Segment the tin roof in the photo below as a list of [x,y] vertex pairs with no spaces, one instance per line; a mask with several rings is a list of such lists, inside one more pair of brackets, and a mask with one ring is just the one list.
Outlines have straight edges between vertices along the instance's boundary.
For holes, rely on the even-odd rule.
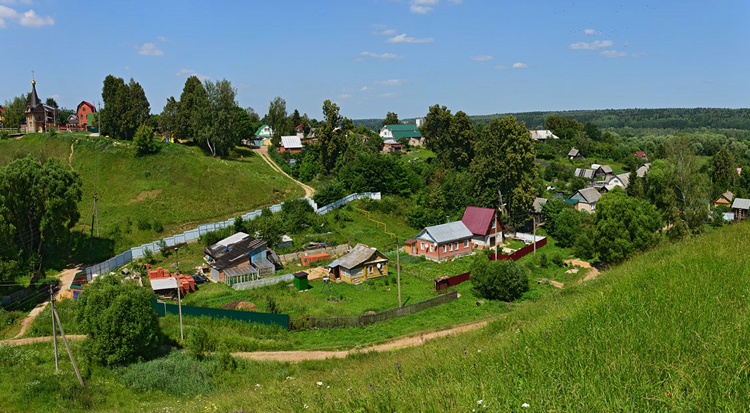
[[422,136],[421,132],[417,126],[413,124],[406,125],[400,124],[395,124],[393,125],[385,125],[384,128],[390,130],[394,138],[396,139],[405,137],[410,138],[421,138]]
[[732,205],[732,209],[742,209],[746,210],[750,209],[750,199],[740,198],[735,198],[733,203]]
[[170,277],[166,278],[154,279],[150,281],[151,286],[153,291],[162,290],[173,289],[177,290],[177,279],[175,278]]
[[358,244],[347,254],[337,260],[339,265],[344,268],[349,269],[355,268],[366,262],[377,258],[378,250],[375,248],[370,247],[363,244]]
[[560,139],[549,130],[531,130],[530,133],[532,139],[536,141],[540,140],[553,139]]
[[474,235],[471,232],[462,221],[457,221],[434,226],[427,227],[416,237],[420,237],[424,234],[427,234],[431,240],[440,244],[448,242],[461,240],[466,238],[470,238]]
[[281,145],[286,149],[301,149],[302,147],[301,139],[296,135],[292,135],[288,136],[281,136]]

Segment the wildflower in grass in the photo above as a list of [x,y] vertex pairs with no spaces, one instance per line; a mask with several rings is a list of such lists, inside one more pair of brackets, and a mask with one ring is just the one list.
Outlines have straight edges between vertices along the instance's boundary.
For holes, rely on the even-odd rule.
[[318,386],[322,386],[323,384],[323,382],[319,381],[316,383]]
[[396,362],[396,365],[398,373],[399,378],[401,378],[402,377],[401,366],[400,362]]
[[350,397],[353,396],[353,391],[352,386],[349,386],[348,392],[349,390]]
[[467,352],[466,347],[467,346],[463,345],[463,349],[464,355],[467,355]]
[[547,330],[545,331],[546,337],[546,339],[549,339],[549,330]]
[[483,400],[481,399],[477,401],[477,404],[481,406],[483,404]]
[[373,383],[369,383],[369,392],[372,392],[373,390]]
[[303,407],[305,408],[303,409],[307,409],[310,407],[306,404],[305,403]]
[[521,407],[524,408],[528,408],[531,406],[527,403],[523,403]]
[[473,368],[476,373],[477,371],[477,364],[475,363],[473,363]]

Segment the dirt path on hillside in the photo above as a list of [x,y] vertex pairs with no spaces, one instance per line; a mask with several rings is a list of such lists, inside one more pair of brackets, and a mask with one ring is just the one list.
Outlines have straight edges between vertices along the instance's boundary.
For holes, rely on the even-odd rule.
[[[79,267],[67,269],[62,272],[60,277],[61,287],[54,295],[55,300],[60,301],[65,296],[69,296],[70,285],[72,282],[75,275],[79,270]],[[24,335],[26,331],[38,314],[40,314],[49,303],[49,298],[42,303],[38,304],[34,309],[32,309],[28,316],[21,321],[21,329],[12,340],[17,340]],[[0,345],[6,342],[0,341]]]
[[265,162],[269,164],[273,170],[282,174],[293,181],[299,186],[305,190],[305,197],[312,198],[315,192],[315,189],[301,182],[296,180],[289,175],[278,165],[274,162],[268,154],[266,145],[254,150]]
[[593,267],[588,262],[577,259],[572,259],[572,260],[565,261],[570,265],[578,266],[589,270],[587,274],[579,281],[579,283],[593,279],[597,277],[600,273],[597,268]]
[[72,160],[74,152],[74,143],[76,142],[72,142],[71,145],[70,150],[70,154],[68,160],[69,166],[71,169],[71,170],[75,171],[72,165]]
[[459,326],[446,330],[398,338],[388,342],[359,349],[355,349],[335,351],[285,351],[263,352],[240,352],[232,353],[233,356],[257,360],[288,362],[298,362],[308,360],[321,360],[329,358],[343,358],[350,354],[373,352],[383,352],[398,349],[422,345],[428,340],[455,334],[476,330],[481,328],[487,325],[489,321],[482,321],[476,323]]
[[[52,336],[45,336],[43,337],[32,337],[17,339],[12,339],[0,341],[0,345],[25,345],[43,342],[51,342],[53,338]],[[86,338],[86,335],[66,335],[66,339],[71,340],[82,340]],[[57,335],[58,342],[62,342],[62,338],[60,334]]]

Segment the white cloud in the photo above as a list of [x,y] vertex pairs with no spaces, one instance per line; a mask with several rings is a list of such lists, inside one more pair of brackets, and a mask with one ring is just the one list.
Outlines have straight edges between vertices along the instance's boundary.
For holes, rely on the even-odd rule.
[[627,57],[629,53],[620,51],[612,50],[604,50],[599,53],[602,57],[613,58]]
[[371,91],[374,89],[368,86],[363,86],[360,90],[360,91],[365,92]]
[[55,23],[54,19],[49,16],[40,16],[36,14],[34,10],[29,10],[24,12],[19,21],[22,26],[31,27],[39,27],[47,25],[54,25]]
[[380,35],[386,35],[388,36],[393,35],[397,33],[397,30],[392,28],[385,28],[385,29],[374,31],[373,34]]
[[386,41],[389,43],[411,43],[415,44],[422,43],[431,43],[435,40],[431,37],[423,38],[418,38],[410,37],[405,33],[403,33],[390,38]]
[[493,59],[493,56],[487,55],[479,55],[477,56],[471,56],[470,59],[476,61],[481,61],[479,62],[485,61],[489,61]]
[[161,56],[165,53],[157,47],[154,43],[149,42],[137,47],[139,54],[147,56]]
[[361,51],[360,56],[365,57],[369,57],[374,59],[385,60],[397,60],[404,59],[404,56],[392,53],[385,53],[379,54],[371,52],[367,52],[362,52]]
[[383,98],[387,98],[399,96],[399,94],[395,92],[391,92],[379,95],[378,96],[378,97]]
[[390,86],[398,86],[402,85],[405,81],[404,79],[388,79],[390,80],[386,80],[378,82],[377,83],[381,85]]
[[584,34],[592,36],[598,36],[602,34],[602,32],[596,30],[591,28],[587,28],[589,29],[584,29],[583,32]]
[[19,3],[27,5],[31,5],[32,4],[32,0],[19,0],[21,1],[15,0],[0,0],[0,4],[11,5],[17,4]]
[[579,50],[593,50],[606,48],[614,46],[614,42],[610,40],[605,40],[601,41],[597,41],[587,42],[578,42],[574,43],[569,46],[570,49]]
[[196,71],[190,68],[183,68],[176,73],[176,76],[180,77],[181,76],[196,76],[199,80],[203,81],[211,79],[211,77],[209,76],[197,73]]
[[425,14],[431,12],[434,8],[439,2],[439,0],[411,0],[409,8],[412,13],[421,14]]
[[343,93],[345,94],[340,94],[336,96],[339,98],[344,99],[351,98],[352,96],[351,94]]
[[524,63],[518,62],[517,62],[512,65],[512,67],[515,69],[523,69],[528,68],[528,65]]
[[15,10],[9,7],[4,6],[0,5],[0,18],[14,19],[19,17],[19,13]]

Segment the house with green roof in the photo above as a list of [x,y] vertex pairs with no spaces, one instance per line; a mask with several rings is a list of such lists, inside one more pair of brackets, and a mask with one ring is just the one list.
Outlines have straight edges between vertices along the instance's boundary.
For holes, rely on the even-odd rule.
[[380,136],[385,141],[389,139],[398,140],[402,138],[409,138],[409,146],[423,146],[424,142],[424,139],[419,129],[416,125],[411,125],[398,124],[394,125],[384,125],[380,132]]
[[270,145],[270,143],[274,133],[273,129],[269,126],[265,124],[262,124],[255,133],[253,140],[253,144],[257,146]]

